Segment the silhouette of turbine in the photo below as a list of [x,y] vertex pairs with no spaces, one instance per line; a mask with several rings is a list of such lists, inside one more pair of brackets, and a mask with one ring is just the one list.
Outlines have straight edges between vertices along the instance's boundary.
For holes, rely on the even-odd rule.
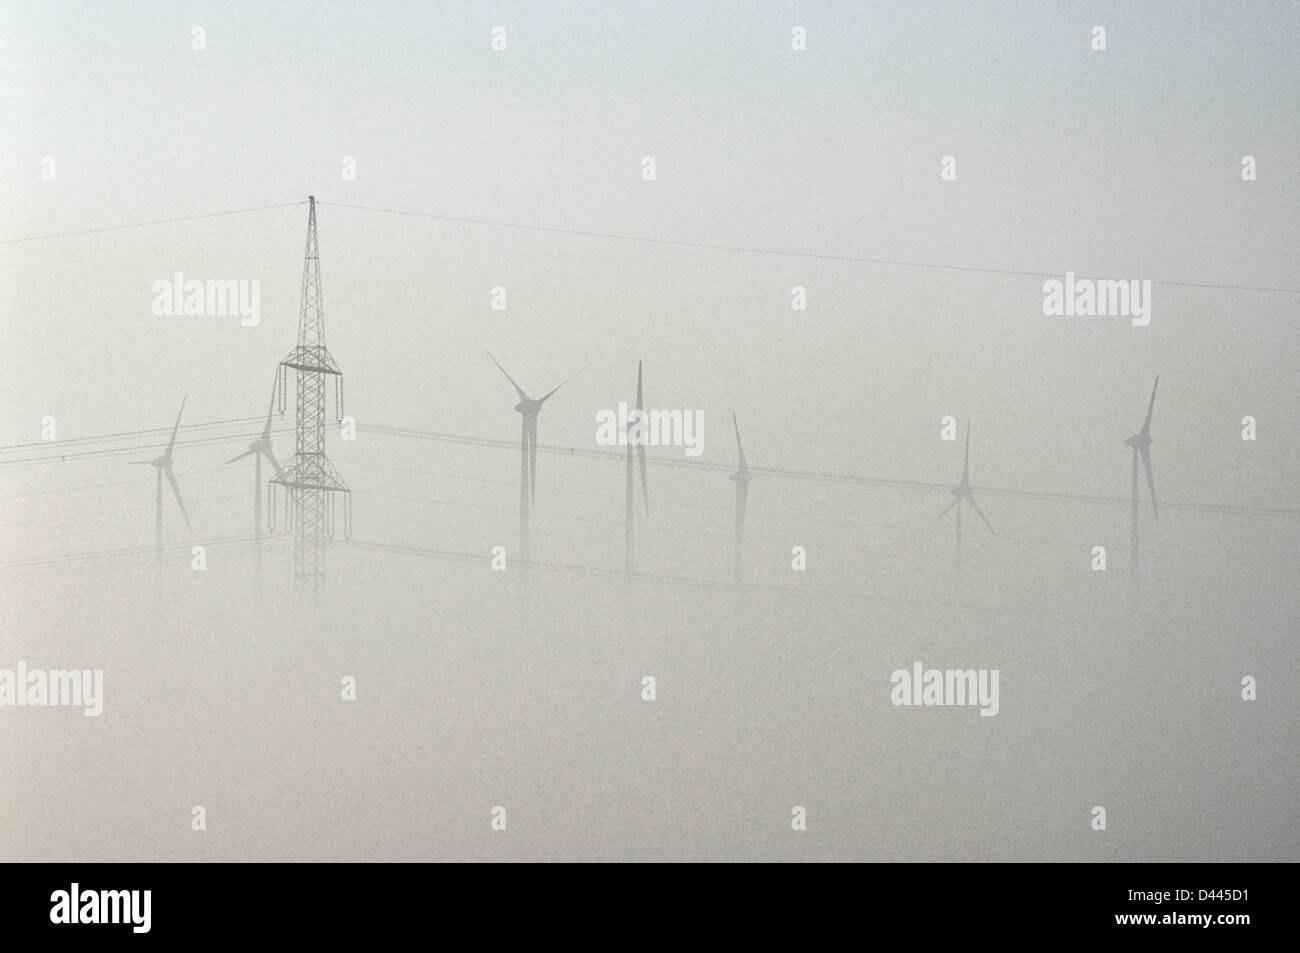
[[1125,440],[1125,444],[1132,448],[1131,490],[1131,528],[1130,571],[1132,592],[1136,596],[1139,590],[1140,561],[1139,554],[1139,498],[1138,471],[1139,457],[1145,471],[1154,515],[1158,521],[1158,508],[1149,447],[1153,442],[1150,433],[1153,411],[1159,379],[1157,374],[1153,387],[1145,420],[1140,430]]
[[742,538],[747,506],[748,485],[754,477],[748,467],[744,453],[735,412],[733,410],[733,426],[735,430],[738,452],[738,469],[729,477],[736,485],[733,568],[734,583],[739,587],[741,580],[741,558]]
[[273,383],[271,401],[263,431],[259,438],[250,443],[247,451],[231,459],[227,464],[232,464],[250,456],[254,457],[254,531],[256,583],[260,590],[262,581],[262,557],[261,548],[262,526],[262,482],[261,465],[263,457],[271,464],[273,477],[279,470],[279,464],[274,454],[270,438],[275,405],[276,387]]
[[644,506],[648,517],[648,495],[646,471],[645,443],[647,438],[644,414],[642,364],[638,361],[636,405],[637,422],[632,422],[630,414],[627,430],[625,518],[625,575],[630,582],[635,570],[634,541],[634,489],[633,444],[638,458]]
[[991,524],[974,498],[971,490],[969,474],[970,424],[968,420],[961,482],[950,491],[954,499],[939,515],[940,520],[955,508],[956,509],[954,578],[957,597],[961,596],[963,579],[962,572],[962,506],[963,502],[971,506],[992,534],[997,535]]
[[162,562],[163,545],[162,540],[162,482],[165,475],[171,488],[178,506],[188,529],[192,529],[172,466],[172,458],[178,429],[187,397],[183,399],[170,439],[162,455],[150,461],[130,461],[133,464],[154,466],[156,473],[155,532],[155,556],[158,563]]
[[520,400],[514,408],[521,416],[520,560],[522,569],[527,569],[530,552],[529,523],[530,508],[535,502],[535,484],[537,449],[537,418],[546,401],[582,371],[575,372],[548,393],[538,399],[531,398],[490,353],[486,352],[488,356],[515,389]]

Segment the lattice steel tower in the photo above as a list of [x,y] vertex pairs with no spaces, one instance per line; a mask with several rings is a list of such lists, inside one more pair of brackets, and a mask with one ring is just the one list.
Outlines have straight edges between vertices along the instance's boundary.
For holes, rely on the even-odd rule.
[[323,302],[320,276],[315,197],[309,196],[309,217],[297,344],[278,365],[280,413],[285,409],[288,369],[296,371],[296,452],[270,482],[286,488],[286,527],[294,533],[294,586],[301,591],[317,591],[323,586],[323,551],[327,537],[333,536],[335,525],[335,501],[338,494],[344,495],[344,534],[350,537],[351,525],[350,491],[325,454],[325,419],[327,378],[335,380],[335,421],[342,421],[342,373],[325,345]]

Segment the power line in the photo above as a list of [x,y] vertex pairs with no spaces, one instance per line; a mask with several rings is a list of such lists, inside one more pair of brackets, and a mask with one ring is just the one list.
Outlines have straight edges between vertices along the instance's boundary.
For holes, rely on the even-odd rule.
[[[157,443],[132,446],[82,450],[69,453],[53,454],[4,461],[0,461],[0,469],[47,463],[58,463],[73,459],[108,456],[136,452],[147,453],[157,449]],[[188,440],[178,440],[176,446],[198,446],[215,445],[260,437],[259,432],[250,434],[237,434],[201,437]],[[271,430],[271,434],[281,434],[293,432],[289,427],[276,430]]]
[[[960,605],[963,610],[981,607],[941,600],[907,599],[895,596],[881,596],[858,591],[817,589],[752,583],[743,586],[744,590],[814,597],[840,598],[889,604],[925,605],[937,608],[953,608]],[[107,550],[100,550],[0,562],[0,570],[51,569],[60,565],[104,559],[136,558],[154,555],[156,550],[153,546]],[[490,562],[490,556],[453,550],[443,550],[353,539],[332,541],[334,545],[365,551],[478,563]],[[729,580],[683,575],[636,573],[632,581],[645,583],[682,584],[717,590],[734,590],[734,583]],[[623,571],[601,567],[543,561],[530,561],[530,569],[623,581],[626,577]],[[290,536],[269,534],[261,536],[246,534],[164,546],[166,552],[187,552],[195,544],[209,547],[242,545],[259,539],[263,545],[289,542]]]
[[[321,201],[321,205],[425,219],[449,223],[474,225],[571,236],[593,238],[703,250],[837,262],[970,273],[1041,278],[1061,278],[1062,271],[1051,272],[1013,269],[834,254],[663,238],[622,233],[539,225]],[[1241,285],[1161,279],[1151,283],[1173,287],[1294,294],[1300,294],[1300,288]],[[1077,275],[1081,278],[1100,279],[1104,276]]]
[[[996,608],[991,605],[975,605],[947,600],[906,598],[859,591],[819,589],[760,583],[747,583],[739,587],[741,591],[848,599],[882,604],[923,605],[934,608]],[[342,542],[343,547],[418,557],[486,563],[492,559],[488,556],[451,550],[441,550],[364,540],[350,539]],[[682,584],[717,590],[734,591],[738,588],[732,579],[715,579],[686,575],[637,572],[632,575],[633,581],[675,585]],[[591,577],[623,581],[628,578],[623,569],[544,561],[529,560],[529,569],[561,573],[572,573]]]
[[[153,477],[142,476],[133,479],[110,481],[105,481],[68,487],[59,487],[41,490],[35,490],[11,494],[0,495],[0,500],[15,499],[99,489],[110,487],[131,486],[154,481]],[[236,472],[228,469],[228,465],[176,472],[178,476],[184,476],[216,472],[220,471],[230,473]]]
[[[113,440],[122,438],[155,434],[171,434],[171,427],[161,427],[87,436],[4,446],[0,446],[0,453],[10,452],[38,448],[49,448],[53,445],[77,444]],[[178,429],[182,431],[189,431],[233,424],[244,424],[264,420],[261,416],[250,417],[183,424]]]
[[[772,467],[750,466],[754,474],[785,479],[939,491],[950,491],[951,483]],[[358,424],[356,429],[383,435],[496,448],[518,451],[518,441],[372,424]],[[1132,501],[1120,497],[988,486],[973,486],[972,489],[986,494],[1020,498],[1118,506],[1130,506]],[[1249,506],[1200,502],[1162,502],[1163,506],[1173,509],[1295,518],[1300,516],[1300,509]],[[539,443],[537,447],[540,452],[566,456],[599,459],[615,462],[622,460],[622,451],[548,445]],[[733,465],[647,455],[647,463],[655,466],[678,467],[702,471],[729,473],[734,469]]]
[[[953,536],[951,529],[934,522],[928,527],[900,523],[855,520],[824,516],[763,513],[762,520],[765,525],[775,523],[792,529],[782,533],[747,528],[744,535],[748,544],[760,539],[772,544],[834,536],[834,531],[845,533],[885,531],[906,536],[910,540],[924,539],[927,543],[950,544]],[[1000,545],[1031,546],[1063,553],[1070,552],[1079,560],[1098,539],[1013,535],[1000,533],[995,536],[980,537],[978,541],[967,540],[967,545],[976,545],[986,550]],[[516,511],[507,507],[482,505],[458,499],[444,499],[388,493],[358,486],[352,491],[362,498],[373,497],[510,516]],[[1186,548],[1161,546],[1157,548],[1144,547],[1144,553],[1157,556],[1211,559],[1227,563],[1240,563],[1240,556],[1230,551],[1210,548]],[[599,519],[547,512],[535,517],[538,523],[577,526],[609,527],[624,525],[620,519]],[[676,529],[658,522],[654,526],[655,536],[665,534],[679,538],[719,540],[731,540],[731,533],[707,531],[695,527]],[[657,506],[696,508],[721,514],[733,512],[732,507],[658,499]],[[613,501],[622,501],[613,495],[547,488],[548,493],[573,493]],[[853,545],[854,553],[896,553],[896,546],[866,549],[856,540]],[[809,523],[825,523],[832,532],[807,529]],[[923,559],[951,561],[951,553],[939,556],[921,555]],[[430,471],[404,470],[400,472],[441,475]],[[387,470],[392,468],[369,465],[373,468]],[[505,483],[484,479],[484,483]]]
[[[750,468],[754,473],[785,479],[947,492],[951,485],[943,482],[876,477],[854,474],[755,466]],[[485,447],[515,451],[518,443],[513,440],[372,424],[357,424],[357,430],[389,436]],[[983,493],[1017,498],[1129,507],[1131,501],[1118,497],[988,486],[972,487]],[[0,461],[0,468],[60,462],[72,459],[152,451],[157,445],[150,444],[76,451]],[[1232,514],[1243,514],[1292,518],[1300,517],[1300,509],[1250,506],[1204,502],[1165,502],[1166,508]],[[539,451],[550,454],[616,462],[621,460],[621,451],[539,444]],[[655,466],[680,467],[709,472],[730,473],[733,467],[727,464],[647,456],[647,462]],[[178,441],[182,446],[211,445],[253,438],[261,434],[234,434],[227,436],[212,436]],[[75,438],[80,443],[93,443],[137,435],[168,432],[166,427]],[[183,426],[181,430],[195,430],[236,423],[245,423],[262,419],[253,417],[196,423]],[[11,494],[0,499],[126,484],[138,481],[118,481],[71,488],[60,488],[28,494]],[[411,470],[415,473],[486,482],[506,483],[485,478],[461,477],[422,470]],[[51,444],[41,443],[0,447],[2,453]],[[288,433],[289,429],[276,429],[273,434]]]
[[0,239],[0,245],[11,244],[103,233],[122,230],[194,221],[304,205],[304,201],[295,202],[170,218],[114,225],[71,231],[6,239]]
[[[515,510],[506,507],[475,504],[460,500],[440,499],[393,494],[362,488],[358,488],[353,491],[363,497],[377,497],[437,506],[446,506],[461,510],[473,510],[501,515],[513,515]],[[539,517],[533,513],[534,522],[541,524],[599,527],[603,530],[609,527],[624,525],[621,519],[604,519],[576,516],[565,513],[545,513]],[[692,526],[679,528],[672,525],[657,524],[654,528],[656,536],[665,535],[677,538],[700,540],[729,541],[732,537],[730,533],[705,530]],[[786,541],[790,536],[780,536],[770,532],[747,530],[746,537],[752,544],[755,540]],[[897,551],[891,547],[867,548],[858,541],[853,547],[855,554],[889,554]],[[949,556],[922,555],[914,558],[949,561]],[[802,534],[802,539],[818,538],[814,532]],[[891,525],[889,528],[903,531],[908,528]]]
[[[321,201],[320,205],[416,218],[455,224],[465,224],[523,231],[691,249],[787,258],[977,274],[1041,278],[1059,278],[1063,271],[1042,271],[838,254],[657,237],[624,233],[534,224]],[[13,244],[95,234],[160,225],[181,223],[299,206],[307,203],[301,201],[224,211],[6,239],[0,239],[0,245]],[[1153,284],[1173,287],[1286,294],[1300,294],[1300,288],[1218,283],[1168,279],[1153,279]],[[1099,280],[1105,276],[1078,275],[1078,277]]]
[[[866,548],[860,543],[860,531],[875,533],[882,531],[904,535],[910,540],[924,539],[928,544],[950,544],[954,532],[934,521],[928,526],[918,524],[859,520],[803,514],[782,513],[763,513],[762,520],[765,526],[774,524],[790,528],[783,533],[747,528],[744,536],[749,544],[759,541],[785,545],[797,538],[802,541],[833,537],[837,533],[859,533],[852,547],[854,554],[892,554],[898,550],[895,546]],[[1078,538],[999,534],[966,541],[988,554],[992,548],[1008,545],[1020,548],[1030,546],[1053,551],[1058,554],[1073,553],[1075,561],[1082,558],[1098,540],[1094,537]],[[479,504],[459,499],[446,499],[388,493],[358,486],[353,491],[362,498],[372,497],[502,515],[515,513],[512,508]],[[1178,557],[1236,565],[1242,560],[1239,554],[1218,548],[1185,548],[1164,545],[1157,548],[1145,547],[1144,552],[1155,557]],[[576,516],[566,512],[547,512],[533,518],[544,524],[600,527],[621,526],[623,521]],[[731,533],[702,530],[695,526],[679,529],[658,522],[654,528],[655,534],[700,540],[731,540]],[[441,477],[518,488],[519,484],[485,478],[466,477],[419,469],[359,464],[372,469]],[[733,507],[660,499],[657,506],[691,508],[719,514],[733,512]],[[621,502],[621,496],[545,486],[546,492]],[[952,558],[949,552],[942,555],[922,554],[913,558],[947,562]],[[828,524],[829,532],[807,528],[814,523]]]
[[[89,551],[0,562],[0,569],[42,568],[68,562],[87,561],[104,558],[109,559],[156,555],[156,546]],[[190,551],[195,544],[207,547],[235,545],[260,539],[264,544],[282,540],[287,542],[287,537],[279,537],[269,534],[258,536],[247,534],[234,536],[219,537],[163,546],[165,552]]]
[[[64,513],[58,516],[32,519],[0,524],[0,528],[11,528],[24,526],[66,522],[70,521],[87,522],[127,513],[151,512],[154,507],[150,506],[125,507],[88,513]],[[246,499],[247,494],[242,491],[238,493],[203,496],[190,499],[191,504],[234,499]]]

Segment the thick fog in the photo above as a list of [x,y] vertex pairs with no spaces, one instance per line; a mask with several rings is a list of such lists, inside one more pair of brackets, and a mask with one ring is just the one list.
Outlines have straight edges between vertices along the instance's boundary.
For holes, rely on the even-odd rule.
[[[1300,226],[1300,16],[1292,4],[1011,4],[306,4],[2,4],[0,20],[0,860],[1295,860],[1299,854],[1297,386]],[[262,434],[279,363],[298,344],[310,194],[315,197],[325,341],[344,379],[341,424],[328,381],[325,450],[351,496],[350,539],[339,500],[318,589],[295,575],[295,536],[271,463],[237,458]],[[599,424],[636,405],[640,364],[644,407],[694,423],[697,450],[666,439],[628,467]],[[102,672],[102,712],[35,701],[22,670]],[[1120,314],[1047,314],[1050,281],[1124,280]],[[997,673],[997,705],[919,703],[928,670]],[[194,315],[158,303],[189,280],[238,283],[246,294]],[[269,438],[279,464],[294,459],[298,373],[288,368],[284,415],[273,402]],[[488,355],[534,400],[556,390],[537,413],[536,471],[521,470],[519,394]],[[185,400],[169,465],[185,510],[159,466]],[[528,479],[528,555],[522,554],[520,479]],[[629,471],[634,567],[626,566]]]

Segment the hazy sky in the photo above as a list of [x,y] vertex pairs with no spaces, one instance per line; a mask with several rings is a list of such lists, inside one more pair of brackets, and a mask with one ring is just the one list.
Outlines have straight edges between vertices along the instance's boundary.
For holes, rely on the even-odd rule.
[[[37,241],[12,239],[317,199],[327,340],[346,378],[347,410],[362,423],[516,439],[515,394],[483,355],[486,347],[534,396],[590,364],[541,414],[542,443],[593,449],[596,413],[632,396],[637,360],[644,361],[648,405],[704,412],[704,461],[732,463],[731,411],[739,415],[750,465],[946,483],[960,477],[961,444],[939,439],[942,416],[972,421],[972,479],[976,486],[1126,497],[1131,434],[1159,373],[1153,455],[1160,500],[1299,509],[1296,369],[1300,239],[1300,18],[1293,3],[435,3],[0,4],[0,445],[33,443],[50,415],[64,439],[171,425],[183,395],[190,423],[262,414],[276,364],[296,339],[306,206]],[[755,579],[787,585],[789,546],[812,539],[826,587],[944,597],[953,558],[944,491],[850,487],[765,478],[752,485],[747,551]],[[358,538],[480,553],[515,540],[518,461],[502,449],[406,442],[368,433],[329,450],[355,493]],[[152,474],[125,464],[139,454],[0,470],[7,560],[152,544]],[[1000,536],[969,535],[972,572],[987,603],[1083,596],[1076,570],[1097,542],[1114,548],[1106,592],[1123,593],[1129,510],[991,493],[981,500]],[[1273,620],[1291,618],[1297,518],[1217,515],[1171,506],[1144,527],[1170,605],[1212,586],[1261,586],[1284,603],[1259,610]],[[619,569],[622,556],[622,466],[546,455],[540,463],[534,545],[542,558]],[[732,485],[720,475],[654,469],[641,565],[659,573],[728,578]],[[386,215],[333,203],[618,235],[899,262],[1154,280],[1153,319],[1044,317],[1042,277],[695,248]],[[197,539],[247,531],[249,472],[224,466],[238,442],[176,451]],[[151,285],[174,274],[261,281],[261,321],[153,316]],[[572,631],[599,630],[581,601],[558,606]],[[168,543],[187,540],[173,508],[166,511]],[[392,581],[395,615],[420,614]],[[1259,441],[1240,440],[1242,416],[1258,418]],[[791,311],[791,287],[807,288],[807,311]],[[489,308],[492,287],[507,288],[507,311]],[[1242,156],[1256,158],[1258,180],[1242,181]],[[792,27],[806,27],[807,50],[791,50]],[[1106,27],[1106,50],[1090,49],[1093,26]],[[940,179],[942,157],[955,158],[956,181]],[[654,156],[657,180],[642,180],[644,156]],[[490,47],[495,26],[506,28],[506,50]],[[852,630],[842,616],[817,632]],[[21,646],[42,645],[36,621]]]

